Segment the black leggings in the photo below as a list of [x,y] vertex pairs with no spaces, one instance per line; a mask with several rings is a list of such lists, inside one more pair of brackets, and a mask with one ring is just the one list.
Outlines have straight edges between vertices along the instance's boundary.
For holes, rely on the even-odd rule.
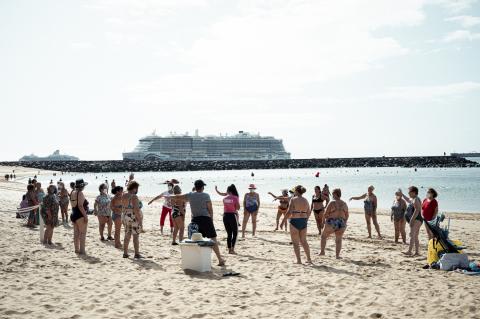
[[238,226],[236,216],[234,213],[225,213],[223,217],[223,221],[225,228],[227,232],[227,245],[229,249],[235,247],[238,231]]

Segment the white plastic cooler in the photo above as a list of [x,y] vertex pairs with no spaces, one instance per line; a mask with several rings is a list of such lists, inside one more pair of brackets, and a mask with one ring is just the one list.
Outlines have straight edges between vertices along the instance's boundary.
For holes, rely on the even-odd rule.
[[211,257],[212,247],[203,247],[195,243],[182,242],[180,243],[182,262],[182,269],[188,269],[200,272],[207,272],[211,271]]

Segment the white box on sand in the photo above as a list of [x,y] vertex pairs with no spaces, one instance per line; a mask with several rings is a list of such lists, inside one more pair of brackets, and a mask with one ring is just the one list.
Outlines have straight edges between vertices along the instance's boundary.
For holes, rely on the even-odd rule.
[[181,242],[180,244],[182,261],[182,269],[188,269],[200,272],[206,272],[211,271],[211,257],[212,247],[204,247],[200,246],[196,243]]

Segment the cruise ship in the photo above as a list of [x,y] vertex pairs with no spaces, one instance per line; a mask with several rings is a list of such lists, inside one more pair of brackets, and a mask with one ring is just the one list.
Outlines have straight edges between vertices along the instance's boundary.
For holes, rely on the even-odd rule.
[[19,161],[33,162],[38,161],[76,161],[80,160],[77,157],[63,154],[60,154],[60,150],[56,150],[55,152],[48,156],[44,157],[40,157],[33,154],[29,155],[26,155],[19,159]]
[[198,136],[198,129],[193,136],[186,133],[182,135],[173,133],[164,137],[156,135],[154,132],[150,135],[140,139],[136,148],[131,152],[127,152],[123,153],[123,160],[146,160],[167,161],[184,160],[197,161],[220,160],[259,160],[290,159],[290,153],[286,152],[282,140],[273,137],[256,135],[241,131],[234,135],[206,136]]

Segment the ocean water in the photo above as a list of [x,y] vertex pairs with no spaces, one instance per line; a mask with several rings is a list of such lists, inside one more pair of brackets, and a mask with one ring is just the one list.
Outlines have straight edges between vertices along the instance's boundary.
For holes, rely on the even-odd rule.
[[[380,208],[388,209],[391,205],[394,197],[394,192],[400,187],[405,193],[410,185],[416,185],[420,190],[420,196],[424,198],[427,188],[434,187],[437,191],[440,211],[470,212],[475,213],[480,212],[480,168],[420,168],[416,170],[409,168],[332,168],[330,169],[292,169],[212,171],[178,172],[141,172],[135,173],[135,178],[141,185],[139,194],[145,196],[154,196],[166,190],[166,186],[162,182],[172,178],[178,179],[184,192],[191,190],[194,180],[202,179],[207,183],[206,192],[210,193],[213,200],[221,199],[215,192],[214,188],[215,184],[222,190],[232,183],[236,185],[241,195],[246,192],[249,184],[254,183],[257,187],[263,202],[272,203],[272,198],[266,193],[270,191],[279,195],[282,189],[291,188],[299,183],[307,188],[307,198],[311,198],[314,186],[328,184],[331,191],[335,188],[341,188],[344,200],[365,193],[368,185],[374,185]],[[84,178],[89,184],[86,190],[90,192],[96,192],[100,183],[107,179],[109,184],[113,178],[118,185],[123,185],[128,177],[129,173],[115,173],[93,174],[69,174],[53,176],[47,175],[39,175],[38,179],[46,186],[51,180],[56,181],[61,178],[68,183],[78,178]],[[353,201],[348,204],[354,208],[361,208],[364,204],[360,201]],[[316,172],[320,173],[319,178],[315,177]]]

